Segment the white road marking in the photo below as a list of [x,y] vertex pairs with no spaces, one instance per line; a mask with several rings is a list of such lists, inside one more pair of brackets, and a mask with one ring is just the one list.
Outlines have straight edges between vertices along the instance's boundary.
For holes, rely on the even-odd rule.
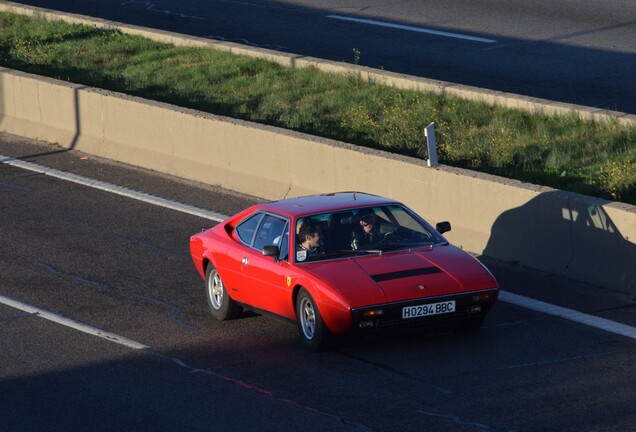
[[[0,154],[0,165],[5,164],[40,173],[86,186],[131,198],[151,204],[167,208],[219,222],[225,220],[228,216],[215,212],[198,208],[118,186],[50,168],[4,156]],[[536,300],[508,292],[501,291],[499,297],[501,301],[523,307],[527,309],[555,316],[609,332],[636,339],[636,328],[602,318]],[[116,338],[125,339],[115,335],[108,334],[97,329],[91,330],[110,335]],[[38,309],[30,310],[18,308],[31,313]],[[4,297],[0,296],[0,302],[7,304],[3,301]],[[80,327],[85,325],[78,323]],[[57,317],[54,313],[50,315]]]
[[162,207],[167,208],[189,214],[214,221],[220,222],[228,218],[226,215],[158,197],[153,195],[85,177],[24,161],[9,157],[4,156],[0,154],[0,165],[4,164],[47,175],[67,181],[115,194]]
[[599,352],[589,355],[584,355],[561,358],[557,358],[543,361],[531,362],[518,364],[514,364],[497,368],[496,370],[508,370],[525,368],[547,366],[562,363],[603,357],[612,356],[626,352],[626,350],[616,350],[612,351]]
[[385,27],[403,30],[421,33],[425,33],[440,36],[477,42],[484,43],[496,43],[496,40],[454,33],[434,30],[425,28],[410,26],[389,23],[380,21],[364,19],[335,15],[326,15],[327,18],[335,19]]
[[52,313],[25,303],[0,295],[0,303],[27,312],[24,317],[40,317],[87,334],[99,337],[135,350],[142,350],[147,353],[172,362],[186,369],[191,373],[201,373],[215,377],[261,395],[278,401],[288,406],[292,406],[305,411],[310,411],[321,416],[352,424],[362,431],[371,431],[373,430],[360,423],[301,404],[287,398],[276,396],[273,392],[244,380],[235,378],[207,369],[194,368],[181,359],[168,356],[153,350],[148,346],[115,334],[107,332],[92,326],[75,321],[58,314]]
[[129,339],[97,328],[87,324],[81,323],[65,317],[59,314],[52,313],[20,301],[1,295],[0,296],[0,303],[28,313],[33,316],[37,316],[87,334],[99,337],[118,344],[134,349],[140,350],[149,348],[147,346]]
[[193,15],[187,15],[180,12],[173,11],[165,9],[158,9],[156,4],[149,1],[139,0],[129,0],[121,3],[121,7],[126,7],[130,5],[139,5],[147,10],[151,12],[161,13],[166,15],[179,17],[180,18],[184,18],[202,20],[207,20],[207,18]]
[[454,424],[477,428],[481,430],[488,430],[492,429],[488,426],[480,423],[473,422],[469,420],[462,419],[462,418],[456,415],[441,414],[435,413],[429,411],[421,410],[417,410],[418,413],[428,416],[433,417],[443,418],[449,420]]
[[543,302],[519,295],[508,292],[500,291],[499,299],[507,303],[523,307],[527,309],[558,317],[602,330],[631,338],[636,340],[636,328],[620,323],[592,315],[587,314],[570,309]]

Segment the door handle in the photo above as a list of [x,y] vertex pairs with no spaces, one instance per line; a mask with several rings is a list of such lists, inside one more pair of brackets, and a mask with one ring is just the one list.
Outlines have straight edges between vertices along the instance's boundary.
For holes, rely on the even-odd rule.
[[242,264],[246,266],[249,264],[249,261],[247,257],[243,257],[242,260]]

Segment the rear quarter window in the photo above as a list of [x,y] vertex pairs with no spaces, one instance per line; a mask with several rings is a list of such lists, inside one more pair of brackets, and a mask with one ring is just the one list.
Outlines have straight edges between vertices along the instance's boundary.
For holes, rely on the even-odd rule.
[[238,225],[236,229],[237,234],[241,241],[247,245],[251,245],[258,225],[264,214],[256,214],[247,219]]

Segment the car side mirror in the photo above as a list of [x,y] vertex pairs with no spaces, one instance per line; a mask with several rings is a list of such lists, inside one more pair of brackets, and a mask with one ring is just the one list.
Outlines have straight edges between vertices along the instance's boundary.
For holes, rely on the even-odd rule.
[[264,246],[262,249],[262,255],[266,256],[270,256],[278,258],[278,257],[280,253],[279,247],[274,245],[269,245],[271,246]]
[[443,233],[451,231],[451,226],[450,222],[446,221],[444,221],[436,224],[436,229],[439,233],[443,234]]

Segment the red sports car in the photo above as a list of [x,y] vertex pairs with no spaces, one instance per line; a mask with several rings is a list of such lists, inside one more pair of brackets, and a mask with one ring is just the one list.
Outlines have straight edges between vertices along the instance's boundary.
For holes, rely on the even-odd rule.
[[212,315],[219,320],[236,318],[244,308],[281,317],[297,323],[303,344],[314,351],[324,348],[335,335],[406,328],[420,326],[457,326],[468,329],[479,327],[498,296],[498,285],[492,274],[476,259],[448,242],[441,234],[451,229],[449,222],[439,222],[435,228],[398,201],[358,192],[343,192],[282,200],[253,206],[209,229],[191,237],[190,248],[195,267],[204,279],[207,298]]

